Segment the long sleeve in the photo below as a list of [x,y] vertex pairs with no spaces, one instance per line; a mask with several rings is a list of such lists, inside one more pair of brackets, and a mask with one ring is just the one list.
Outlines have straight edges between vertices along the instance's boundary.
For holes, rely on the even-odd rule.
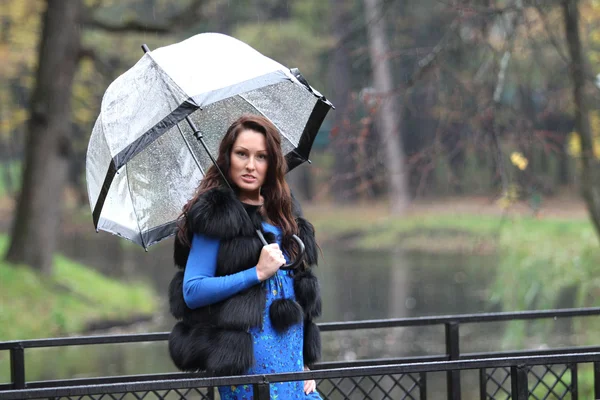
[[217,258],[220,240],[201,235],[194,235],[184,275],[183,292],[184,300],[188,307],[192,309],[201,307],[219,302],[232,296],[259,283],[256,267],[230,275],[216,278]]

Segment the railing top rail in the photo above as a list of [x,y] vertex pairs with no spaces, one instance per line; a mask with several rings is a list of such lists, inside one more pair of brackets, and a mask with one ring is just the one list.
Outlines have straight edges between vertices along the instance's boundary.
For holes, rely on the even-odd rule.
[[81,396],[85,395],[130,392],[196,388],[229,385],[253,384],[318,379],[323,379],[400,374],[427,372],[436,372],[497,367],[529,366],[545,364],[559,364],[600,362],[600,352],[585,353],[543,356],[514,357],[510,358],[494,358],[482,360],[448,361],[442,361],[419,363],[333,369],[304,372],[230,377],[178,379],[80,386],[71,386],[55,388],[8,390],[0,392],[0,399],[4,400],[23,399],[32,399],[46,397]]
[[[163,373],[107,376],[95,377],[75,378],[59,380],[27,381],[26,387],[30,389],[104,384],[164,380],[194,378],[206,377],[201,373],[177,372],[167,372]],[[381,358],[373,359],[362,359],[351,361],[335,361],[321,362],[314,365],[313,370],[335,369],[357,367],[362,367],[403,364],[413,364],[437,361],[449,361],[448,356],[444,354],[415,357]],[[543,356],[600,352],[600,346],[582,346],[580,347],[556,348],[537,350],[523,350],[482,353],[463,353],[458,360],[492,359],[510,357]],[[0,391],[11,390],[12,384],[10,383],[0,384]]]
[[48,338],[40,339],[20,340],[0,342],[0,350],[8,350],[14,348],[28,348],[51,347],[102,344],[116,344],[142,342],[163,341],[168,339],[169,332],[159,332],[157,333],[131,334],[107,335],[84,336],[78,337]]
[[593,316],[600,315],[600,307],[594,307],[590,308],[578,308],[530,311],[503,312],[468,314],[462,314],[439,316],[431,316],[374,320],[324,323],[319,325],[321,331],[328,331],[384,328],[414,326],[435,325],[453,323],[465,324],[463,323],[496,322],[512,320],[523,320],[548,318]]
[[[473,314],[463,314],[440,316],[429,316],[409,318],[400,318],[341,322],[319,323],[319,327],[322,332],[346,330],[372,329],[402,327],[436,325],[452,323],[464,324],[469,323],[494,322],[513,320],[522,320],[565,317],[579,317],[600,315],[600,306],[590,308],[577,308],[530,311],[483,313]],[[15,348],[27,348],[103,344],[111,344],[141,342],[163,341],[168,339],[169,332],[161,332],[159,333],[87,336],[79,337],[54,338],[25,340],[20,340],[0,342],[0,350],[7,350]]]

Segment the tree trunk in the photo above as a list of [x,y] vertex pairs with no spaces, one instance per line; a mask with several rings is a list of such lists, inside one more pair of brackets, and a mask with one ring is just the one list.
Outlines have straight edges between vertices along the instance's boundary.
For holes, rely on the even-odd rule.
[[336,108],[334,124],[332,131],[330,146],[335,149],[334,154],[332,193],[337,203],[349,202],[356,197],[354,192],[356,187],[347,176],[355,171],[356,167],[352,157],[355,147],[351,141],[349,118],[349,105],[351,89],[350,53],[348,41],[349,26],[348,22],[351,18],[350,12],[351,0],[333,0],[331,10],[333,33],[336,43],[333,50],[330,68],[330,74],[332,85],[331,99]]
[[600,237],[600,177],[598,173],[598,163],[594,155],[593,138],[589,121],[588,105],[585,92],[586,76],[585,62],[582,52],[582,45],[579,33],[579,19],[578,0],[563,0],[562,5],[566,36],[571,60],[570,72],[573,83],[573,91],[575,107],[575,126],[581,140],[581,190],[591,219],[595,228],[598,237]]
[[[0,163],[3,167],[2,176],[3,185],[5,189],[5,194],[11,195],[13,193],[14,183],[12,178],[11,161],[10,143],[13,133],[8,131],[10,129],[3,129],[4,125],[0,123],[0,136],[7,139],[1,140],[0,147]],[[4,120],[7,119],[9,111],[0,97],[0,120]]]
[[404,151],[401,139],[401,134],[399,123],[402,119],[401,109],[398,107],[388,60],[388,50],[387,39],[385,35],[385,27],[384,18],[379,0],[364,0],[371,63],[373,72],[374,86],[380,101],[378,109],[379,125],[379,131],[382,137],[383,153],[387,170],[387,179],[389,187],[390,203],[392,214],[400,214],[404,212],[409,202],[407,187],[407,180]]
[[43,30],[39,49],[36,82],[31,101],[25,159],[23,183],[12,228],[11,242],[6,257],[9,262],[27,264],[46,273],[51,273],[53,254],[56,247],[59,234],[61,206],[70,150],[71,110],[71,89],[78,62],[78,55],[80,48],[80,20],[83,3],[79,0],[47,0],[47,9],[43,17]]

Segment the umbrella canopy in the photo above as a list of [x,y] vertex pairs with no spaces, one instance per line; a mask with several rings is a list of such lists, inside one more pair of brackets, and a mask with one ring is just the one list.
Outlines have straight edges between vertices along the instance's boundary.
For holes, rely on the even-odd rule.
[[222,34],[206,33],[194,36],[182,42],[148,52],[131,68],[110,85],[103,97],[100,114],[93,129],[87,151],[86,174],[89,199],[96,228],[124,237],[146,248],[175,232],[176,222],[183,206],[192,196],[212,161],[187,121],[181,121],[188,117],[203,137],[208,150],[216,159],[220,141],[229,126],[243,114],[258,114],[269,118],[282,134],[282,147],[290,170],[307,160],[312,144],[322,122],[332,105],[306,82],[297,70],[291,70],[258,52],[243,42]]

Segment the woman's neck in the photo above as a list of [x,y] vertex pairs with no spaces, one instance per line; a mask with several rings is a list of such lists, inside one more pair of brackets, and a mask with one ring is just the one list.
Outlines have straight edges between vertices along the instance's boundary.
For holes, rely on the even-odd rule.
[[255,193],[241,193],[238,195],[238,199],[242,202],[251,205],[259,206],[263,204],[264,203],[264,199],[262,195],[261,196],[259,191]]

